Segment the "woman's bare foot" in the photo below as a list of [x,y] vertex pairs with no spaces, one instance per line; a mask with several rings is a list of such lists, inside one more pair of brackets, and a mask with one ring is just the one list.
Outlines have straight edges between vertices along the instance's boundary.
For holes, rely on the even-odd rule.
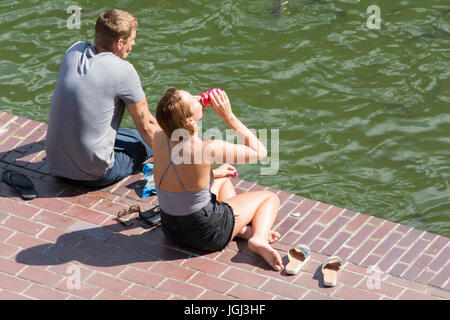
[[248,240],[248,246],[250,250],[260,255],[274,270],[279,271],[283,270],[283,265],[281,257],[275,249],[270,246],[268,242],[261,239],[255,238],[257,237],[253,237]]
[[[241,230],[236,236],[243,239],[250,240],[253,235],[253,230],[251,226],[244,226]],[[276,242],[280,239],[281,235],[277,232],[272,230],[269,234],[268,241],[269,244],[272,244]]]

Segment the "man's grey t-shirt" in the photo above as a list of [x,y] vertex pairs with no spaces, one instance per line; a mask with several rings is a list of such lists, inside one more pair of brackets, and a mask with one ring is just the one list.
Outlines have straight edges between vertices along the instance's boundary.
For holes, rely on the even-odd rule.
[[95,180],[103,176],[114,164],[114,153],[113,149],[117,131],[121,123],[126,104],[132,104],[141,100],[145,97],[139,77],[133,65],[109,52],[96,53],[95,49],[92,45],[82,42],[77,42],[68,49],[63,59],[52,98],[48,128],[46,139],[46,154],[50,172],[54,175],[75,180]]

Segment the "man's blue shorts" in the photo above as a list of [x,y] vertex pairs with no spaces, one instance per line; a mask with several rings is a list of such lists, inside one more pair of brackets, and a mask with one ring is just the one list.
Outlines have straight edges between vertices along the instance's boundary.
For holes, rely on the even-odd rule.
[[106,174],[97,180],[89,181],[82,181],[63,178],[61,179],[67,182],[88,187],[99,188],[107,186],[119,181],[132,174],[139,173],[142,169],[142,164],[151,157],[153,156],[152,150],[144,141],[137,130],[133,129],[129,129],[119,128],[116,138],[114,147],[115,159],[113,167],[106,172]]

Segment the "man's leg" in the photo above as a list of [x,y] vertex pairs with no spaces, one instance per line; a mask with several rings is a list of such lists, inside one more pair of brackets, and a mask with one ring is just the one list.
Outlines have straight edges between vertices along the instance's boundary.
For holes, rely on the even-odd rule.
[[79,185],[96,188],[105,187],[121,180],[132,174],[139,173],[142,169],[142,164],[153,155],[151,148],[144,142],[137,130],[120,128],[117,134],[114,147],[115,159],[113,167],[102,177],[94,181],[77,181],[66,179],[62,179],[68,182]]

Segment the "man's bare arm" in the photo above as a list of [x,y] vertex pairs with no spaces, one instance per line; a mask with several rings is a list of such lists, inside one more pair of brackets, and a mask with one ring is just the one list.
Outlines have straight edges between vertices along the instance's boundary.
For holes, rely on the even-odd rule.
[[137,129],[141,136],[148,145],[152,148],[154,135],[156,131],[160,128],[156,120],[150,112],[146,98],[143,99],[134,104],[128,104],[127,107],[130,114],[135,124]]

